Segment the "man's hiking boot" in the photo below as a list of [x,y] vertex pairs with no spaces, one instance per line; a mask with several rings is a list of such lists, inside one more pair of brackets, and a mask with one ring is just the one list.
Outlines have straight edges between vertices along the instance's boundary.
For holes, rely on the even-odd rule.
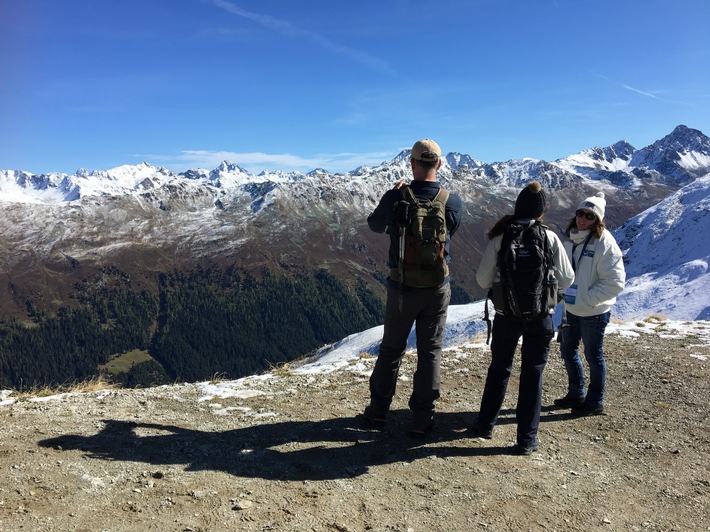
[[604,410],[603,405],[599,405],[595,406],[584,403],[578,407],[572,408],[571,413],[573,416],[582,417],[590,416],[599,415],[603,414]]
[[539,443],[536,439],[535,441],[529,444],[516,443],[511,449],[512,454],[520,456],[528,456],[535,452],[539,449]]
[[434,425],[433,420],[429,424],[423,425],[414,425],[409,429],[407,433],[410,437],[420,439],[425,438],[432,432]]
[[477,426],[473,426],[465,431],[466,436],[472,438],[488,439],[492,439],[493,435],[493,429],[483,430]]
[[584,403],[584,398],[573,398],[568,394],[563,397],[556,399],[553,402],[555,406],[562,408],[577,408],[581,407]]
[[428,411],[426,412],[413,412],[412,424],[407,432],[410,437],[417,438],[425,438],[431,433],[434,427],[434,416],[433,412]]
[[361,417],[363,424],[366,428],[375,429],[381,429],[385,427],[386,421],[385,416],[375,414],[369,405],[365,410]]

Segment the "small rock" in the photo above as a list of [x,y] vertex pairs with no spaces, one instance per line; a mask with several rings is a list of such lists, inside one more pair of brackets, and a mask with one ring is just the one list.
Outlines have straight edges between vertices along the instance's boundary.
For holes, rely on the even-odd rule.
[[232,509],[235,510],[240,511],[248,509],[252,507],[254,503],[252,501],[248,500],[240,500],[234,505]]

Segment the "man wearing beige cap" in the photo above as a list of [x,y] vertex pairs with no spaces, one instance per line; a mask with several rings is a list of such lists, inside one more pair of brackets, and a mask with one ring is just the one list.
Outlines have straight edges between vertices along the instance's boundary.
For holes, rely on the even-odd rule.
[[[451,294],[448,271],[450,239],[460,225],[462,209],[460,197],[445,190],[437,180],[437,172],[442,166],[441,149],[434,140],[424,139],[416,142],[411,150],[410,162],[413,179],[408,185],[404,179],[385,193],[367,221],[370,228],[377,233],[388,232],[390,239],[388,265],[390,269],[383,336],[378,357],[370,379],[370,403],[365,409],[364,418],[367,425],[376,428],[384,427],[396,387],[399,369],[413,324],[416,324],[417,364],[409,406],[412,412],[412,424],[409,434],[415,437],[424,437],[433,429],[434,405],[440,394],[440,360],[443,347],[446,318]],[[412,248],[411,226],[405,218],[411,219],[412,208],[419,209],[420,204],[443,216],[440,227],[440,256],[434,264],[417,264],[409,253]]]

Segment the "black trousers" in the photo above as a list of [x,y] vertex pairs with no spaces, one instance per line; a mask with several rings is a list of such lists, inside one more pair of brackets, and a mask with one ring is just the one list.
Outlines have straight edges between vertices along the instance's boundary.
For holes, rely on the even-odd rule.
[[551,315],[541,320],[527,322],[509,319],[502,315],[496,314],[493,325],[491,348],[492,359],[488,371],[478,419],[478,426],[482,431],[492,430],[496,423],[504,400],[512,368],[515,351],[519,340],[522,335],[521,364],[518,399],[516,410],[517,430],[517,443],[525,447],[536,441],[541,409],[542,377],[548,358],[550,344],[554,333]]
[[432,420],[435,400],[440,397],[440,361],[443,348],[445,327],[448,307],[450,299],[450,283],[439,288],[409,289],[401,291],[391,286],[388,290],[383,337],[378,357],[369,381],[371,398],[370,405],[371,414],[380,417],[385,417],[395,394],[400,365],[405,353],[408,337],[414,324],[416,326],[417,363],[409,405],[414,414],[414,423],[424,425]]

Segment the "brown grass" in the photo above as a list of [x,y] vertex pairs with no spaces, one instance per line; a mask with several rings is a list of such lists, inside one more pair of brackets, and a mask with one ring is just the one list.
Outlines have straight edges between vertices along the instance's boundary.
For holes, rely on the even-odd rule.
[[53,386],[35,386],[25,391],[17,392],[16,397],[20,400],[26,400],[41,397],[47,397],[67,393],[88,393],[110,389],[115,389],[119,387],[116,384],[108,382],[102,374],[96,376],[90,377],[83,381],[65,385]]

